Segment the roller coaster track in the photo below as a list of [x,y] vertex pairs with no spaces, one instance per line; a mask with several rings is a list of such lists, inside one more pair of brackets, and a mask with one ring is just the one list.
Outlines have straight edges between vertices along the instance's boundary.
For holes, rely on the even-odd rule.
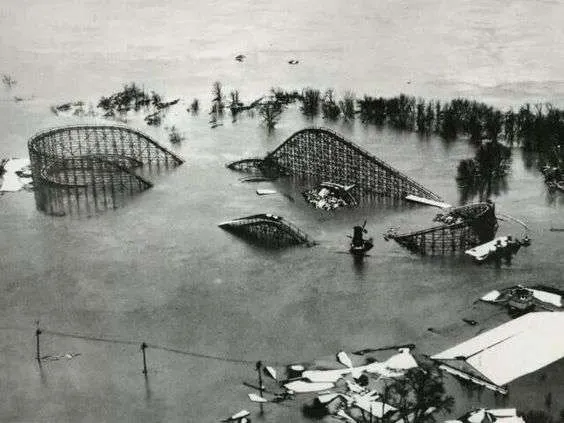
[[452,221],[445,220],[442,224],[420,230],[399,234],[394,231],[388,233],[383,237],[387,240],[392,239],[410,251],[422,254],[439,255],[452,254],[466,250],[493,239],[498,227],[494,204],[486,203],[477,203],[451,209],[444,218]]
[[315,243],[302,231],[297,227],[282,217],[270,214],[257,214],[225,222],[219,225],[223,229],[255,239],[261,242],[276,246],[295,245],[301,244],[314,245]]
[[151,182],[136,173],[136,169],[146,166],[150,168],[173,167],[184,163],[182,159],[159,144],[141,131],[121,125],[74,125],[52,128],[39,132],[30,139],[28,143],[32,174],[35,186],[35,197],[39,209],[51,214],[67,214],[72,207],[81,208],[88,208],[91,202],[96,209],[100,204],[105,208],[117,206],[126,196],[145,190],[153,186]]
[[[297,175],[317,178],[346,185],[354,184],[361,193],[373,193],[384,196],[403,199],[410,194],[437,201],[441,200],[440,196],[427,189],[406,175],[352,142],[348,141],[334,131],[324,128],[306,128],[295,133],[264,158],[262,166],[268,168],[276,168],[283,174]],[[242,170],[260,168],[261,164],[255,159],[247,159],[227,165],[231,169]]]

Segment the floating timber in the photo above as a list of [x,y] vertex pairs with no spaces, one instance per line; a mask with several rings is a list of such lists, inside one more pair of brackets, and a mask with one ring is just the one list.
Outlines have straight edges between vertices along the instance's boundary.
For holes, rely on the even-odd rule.
[[453,207],[451,205],[447,203],[438,201],[430,200],[426,198],[422,198],[414,195],[409,195],[405,197],[406,200],[436,207],[444,209],[448,209]]
[[408,233],[399,234],[393,230],[384,235],[385,240],[392,239],[410,251],[425,255],[442,255],[463,252],[478,245],[491,241],[494,237],[498,227],[494,203],[484,202],[453,208],[445,214],[440,214],[434,219],[442,224],[425,229]]
[[147,167],[149,170],[173,167],[182,164],[183,160],[157,143],[148,136],[136,130],[120,125],[81,125],[54,128],[43,131],[35,135],[28,144],[37,208],[46,213],[56,215],[75,214],[117,207],[125,202],[126,198],[152,187],[152,183],[136,173],[138,169]]
[[311,246],[315,244],[306,234],[294,225],[283,218],[272,214],[257,214],[218,224],[221,228],[242,236],[250,238],[268,246],[279,247],[294,245],[305,244]]
[[340,135],[328,129],[320,128],[306,128],[295,133],[263,159],[246,159],[228,164],[229,169],[244,171],[277,171],[279,174],[318,178],[345,185],[355,184],[358,193],[370,193],[388,197],[403,199],[410,194],[431,200],[440,201],[440,197],[436,194],[425,188],[409,177],[355,144],[345,139]]

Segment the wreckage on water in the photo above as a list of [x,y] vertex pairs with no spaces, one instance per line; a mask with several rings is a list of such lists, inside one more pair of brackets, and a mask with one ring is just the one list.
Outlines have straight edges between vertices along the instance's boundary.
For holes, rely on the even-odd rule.
[[413,252],[425,255],[445,255],[460,252],[492,240],[497,232],[498,224],[495,214],[495,207],[493,203],[488,201],[449,209],[444,213],[437,214],[434,220],[438,224],[425,229],[406,233],[399,233],[395,230],[390,230],[383,236],[386,241],[392,239],[402,246]]

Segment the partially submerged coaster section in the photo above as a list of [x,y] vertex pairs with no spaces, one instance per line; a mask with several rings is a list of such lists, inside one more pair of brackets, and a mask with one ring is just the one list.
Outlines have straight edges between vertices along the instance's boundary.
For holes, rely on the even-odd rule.
[[128,197],[152,187],[152,183],[135,172],[142,168],[157,169],[174,167],[183,163],[182,159],[162,146],[145,134],[134,129],[119,125],[79,125],[48,129],[35,135],[28,144],[37,207],[44,212],[53,215],[78,214],[118,207],[124,203]]
[[339,184],[348,185],[354,184],[360,194],[369,193],[394,198],[403,199],[410,194],[436,201],[440,200],[439,196],[421,185],[409,177],[355,144],[349,141],[331,130],[323,128],[306,128],[295,133],[263,159],[253,158],[233,162],[227,165],[229,169],[251,172],[271,173],[275,172],[285,175],[292,175],[315,178]]
[[438,214],[434,220],[440,224],[421,230],[405,233],[399,233],[395,230],[391,230],[383,236],[385,240],[391,239],[411,251],[422,254],[441,255],[457,253],[487,242],[493,239],[498,227],[494,204],[489,202],[471,204],[451,209],[444,214]]
[[222,223],[218,226],[223,229],[227,230],[243,237],[251,239],[265,245],[275,247],[280,247],[303,244],[310,246],[315,245],[315,242],[306,234],[296,226],[285,219],[279,216],[271,214],[256,214]]

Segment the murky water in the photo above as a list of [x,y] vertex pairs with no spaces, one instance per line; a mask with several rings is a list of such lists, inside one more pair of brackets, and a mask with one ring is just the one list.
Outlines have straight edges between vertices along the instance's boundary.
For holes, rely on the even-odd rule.
[[[329,123],[304,121],[296,110],[289,110],[270,136],[251,116],[210,130],[205,112],[193,117],[178,107],[166,118],[187,136],[179,147],[169,145],[165,130],[137,125],[187,160],[183,166],[152,178],[156,185],[120,209],[91,217],[52,218],[37,211],[31,193],[6,194],[0,199],[1,335],[0,420],[91,422],[215,421],[243,408],[258,411],[248,402],[242,380],[254,381],[254,367],[150,349],[148,384],[141,373],[139,344],[119,344],[43,334],[41,344],[44,354],[82,353],[69,361],[48,362],[40,372],[33,360],[35,319],[51,331],[155,344],[188,352],[277,363],[300,362],[346,350],[397,343],[416,343],[419,352],[431,354],[507,318],[497,310],[473,302],[480,295],[501,285],[535,282],[562,287],[562,234],[547,229],[564,226],[562,214],[563,195],[548,195],[538,171],[527,168],[516,149],[507,191],[495,199],[499,211],[528,222],[534,245],[518,253],[511,267],[476,266],[461,258],[420,258],[379,237],[390,226],[427,225],[434,210],[413,206],[378,203],[328,214],[307,207],[290,183],[262,183],[257,186],[277,189],[294,197],[255,195],[256,184],[243,184],[223,164],[237,158],[264,154],[303,126]],[[563,12],[560,2],[418,2],[305,2],[296,0],[282,4],[265,2],[173,2],[156,5],[151,2],[13,2],[0,6],[0,72],[12,74],[19,84],[0,101],[0,153],[7,156],[25,156],[27,139],[39,129],[84,120],[56,117],[49,112],[49,105],[76,99],[93,100],[133,80],[170,97],[199,98],[206,110],[212,81],[221,80],[228,89],[240,89],[244,101],[256,98],[273,86],[298,89],[306,85],[390,96],[402,92],[431,98],[449,98],[462,95],[502,106],[541,101],[564,105],[563,58],[552,54],[564,45],[564,31],[558,21]],[[355,124],[331,127],[456,204],[458,196],[454,178],[458,161],[474,154],[465,142],[450,143]],[[218,222],[259,212],[274,212],[289,219],[321,242],[318,247],[267,251],[248,244],[217,227]],[[553,392],[553,413],[564,407],[557,390],[563,379],[562,365],[555,365],[542,382],[528,379],[513,384],[509,398],[496,398],[489,392],[469,397],[453,384],[458,401],[454,416],[477,404],[544,408],[545,394]],[[364,220],[377,243],[363,266],[355,266],[345,251],[351,227]],[[273,422],[304,421],[299,406],[267,408],[264,417],[253,415],[253,420]],[[499,232],[519,234],[520,228],[505,222]],[[479,321],[480,327],[469,327],[460,320],[465,316]],[[14,95],[35,99],[17,103],[7,100]],[[242,64],[232,60],[240,52],[248,57]],[[294,67],[286,63],[293,57],[301,62]]]

